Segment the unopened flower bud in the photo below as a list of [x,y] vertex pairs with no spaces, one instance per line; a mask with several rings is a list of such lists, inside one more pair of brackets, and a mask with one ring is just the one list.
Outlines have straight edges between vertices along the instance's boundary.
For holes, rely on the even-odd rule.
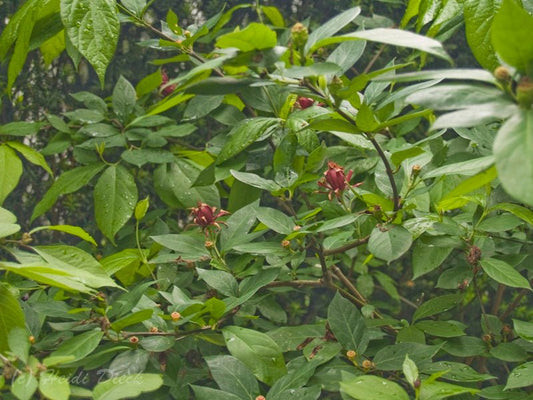
[[150,329],[151,334],[152,333],[156,333],[160,331],[159,330],[156,326],[152,326]]
[[281,242],[281,246],[284,248],[286,248],[290,247],[290,241],[288,240],[282,240]]
[[529,109],[533,104],[533,81],[528,77],[523,77],[518,84],[516,90],[516,95],[519,105],[523,108]]
[[258,395],[260,396],[257,396],[255,400],[266,400],[266,398],[262,395]]
[[413,383],[414,388],[416,389],[420,388],[421,384],[421,383],[420,379],[417,378]]
[[503,83],[509,83],[511,79],[511,75],[507,67],[502,66],[498,66],[494,71],[493,73],[495,78],[499,81]]
[[490,343],[492,340],[492,335],[490,334],[485,334],[482,336],[482,340],[487,343]]
[[301,228],[301,226],[297,225],[296,224],[293,228],[293,231],[299,231]]
[[177,321],[181,318],[181,314],[178,312],[172,312],[170,316],[173,321]]
[[191,32],[189,30],[185,30],[183,33],[185,37],[190,38],[191,36]]
[[350,360],[356,359],[354,358],[358,355],[357,354],[354,350],[348,350],[346,353],[346,357]]
[[35,342],[35,337],[32,335],[31,334],[28,338],[30,344],[34,344]]
[[23,244],[27,244],[31,243],[33,239],[29,233],[25,232],[26,233],[23,233],[21,241]]
[[412,166],[412,171],[411,169],[412,175],[413,177],[417,177],[419,174],[422,168],[420,165],[416,164]]
[[302,23],[298,22],[299,23],[294,24],[292,28],[291,29],[291,37],[293,45],[297,48],[301,48],[304,46],[308,39],[309,35],[307,27],[305,27]]
[[481,258],[482,254],[480,248],[474,245],[470,247],[469,252],[467,256],[467,260],[470,265],[472,266],[476,266]]
[[371,369],[375,367],[375,365],[372,361],[368,360],[364,360],[361,365],[365,369]]
[[204,244],[204,246],[208,249],[213,248],[214,246],[214,245],[213,241],[207,240],[206,240]]
[[129,338],[129,342],[132,344],[137,344],[139,342],[139,338],[136,336],[132,336]]

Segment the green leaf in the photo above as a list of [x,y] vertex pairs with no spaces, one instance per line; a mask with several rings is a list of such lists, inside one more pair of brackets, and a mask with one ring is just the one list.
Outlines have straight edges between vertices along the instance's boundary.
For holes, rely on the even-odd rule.
[[502,99],[502,92],[498,88],[469,84],[444,84],[433,87],[422,89],[410,95],[406,98],[407,102],[420,105],[436,110],[451,110],[465,108],[474,105],[492,103]]
[[443,48],[441,43],[436,40],[404,30],[384,28],[377,28],[375,29],[359,31],[344,35],[323,39],[314,44],[310,51],[311,52],[318,48],[332,44],[352,40],[365,40],[419,50],[446,60],[451,62],[451,59]]
[[348,42],[341,43],[329,56],[326,61],[332,63],[337,64],[341,69],[341,73],[344,73],[350,69],[360,58],[363,54],[366,46],[366,41],[346,41]]
[[528,280],[510,265],[504,261],[492,258],[488,258],[480,261],[480,264],[487,275],[491,278],[498,282],[511,287],[525,288],[532,290]]
[[319,364],[313,360],[315,358],[308,362],[305,357],[301,356],[291,361],[288,365],[289,373],[276,381],[267,394],[268,398],[279,399],[284,399],[288,397],[294,397],[298,398],[295,391],[305,385],[313,375],[315,370]]
[[425,344],[405,342],[383,347],[377,352],[373,360],[377,369],[385,371],[402,370],[406,355],[408,355],[419,367],[430,362],[432,357],[440,350],[441,345],[430,346]]
[[469,178],[462,182],[444,196],[438,203],[438,209],[445,211],[460,207],[465,204],[466,204],[467,200],[461,201],[457,201],[458,198],[491,183],[495,179],[497,178],[497,173],[496,168],[493,166],[485,171],[483,171]]
[[272,208],[260,207],[257,212],[257,217],[259,220],[261,222],[269,228],[278,233],[287,235],[293,232],[295,225],[294,221],[288,216],[282,212]]
[[259,393],[259,387],[257,381],[249,369],[239,360],[229,355],[216,356],[206,357],[206,361],[212,376],[215,381],[222,390],[233,394],[237,396],[241,399],[247,399],[254,400]]
[[94,400],[118,400],[128,398],[134,398],[141,395],[143,393],[155,391],[163,385],[163,379],[159,374],[139,373],[140,374],[128,375],[121,375],[120,379],[114,378],[98,383],[93,390],[93,396]]
[[418,378],[419,374],[418,373],[418,369],[415,362],[411,360],[408,356],[408,354],[406,354],[404,361],[402,365],[402,370],[406,379],[410,384],[410,385],[414,387],[414,383]]
[[513,319],[513,325],[516,332],[520,337],[531,342],[533,342],[533,324],[532,322],[520,321],[522,320]]
[[211,287],[215,289],[222,294],[226,296],[238,296],[239,289],[237,281],[230,273],[223,271],[206,270],[198,268],[196,270],[198,277],[203,280]]
[[324,39],[328,38],[332,36],[347,25],[352,21],[359,15],[361,11],[361,7],[355,7],[345,11],[326,22],[313,31],[309,36],[305,46],[304,52],[309,53],[310,49],[314,49],[316,43]]
[[53,177],[53,173],[47,163],[43,155],[30,147],[18,142],[10,141],[6,142],[9,146],[17,151],[23,155],[26,160],[35,165],[41,166],[45,170]]
[[209,253],[205,247],[205,236],[200,234],[196,235],[182,234],[167,234],[149,237],[155,241],[155,242],[176,252],[176,255],[181,257],[186,260],[195,261],[204,258],[209,257]]
[[95,291],[79,281],[77,276],[71,272],[66,272],[62,269],[51,266],[43,262],[41,263],[33,263],[23,264],[7,262],[0,262],[0,268],[20,275],[37,282],[61,288],[68,291],[75,292],[77,291],[87,293],[91,293]]
[[490,209],[490,211],[497,210],[502,210],[507,211],[513,214],[524,221],[533,226],[533,211],[523,206],[511,203],[498,203]]
[[192,187],[200,173],[200,169],[184,159],[179,158],[172,163],[160,165],[154,172],[154,184],[157,193],[163,201],[172,207],[185,209],[195,207],[200,202],[219,207],[220,203],[220,197],[217,189],[215,185],[196,187]]
[[494,16],[501,3],[501,0],[465,0],[463,3],[463,11],[465,26],[466,36],[470,49],[481,66],[492,72],[499,64],[498,60],[491,42],[491,27]]
[[397,259],[403,255],[411,246],[412,242],[412,236],[410,232],[401,226],[395,225],[387,227],[378,227],[374,228],[369,238],[368,247],[369,251],[377,257],[389,262]]
[[420,241],[417,241],[414,246],[412,254],[413,280],[438,268],[447,258],[454,248],[449,247],[440,247],[427,245]]
[[44,372],[39,375],[39,392],[47,398],[51,400],[69,400],[71,393],[69,382],[67,378],[54,373],[48,372]]
[[287,371],[282,353],[277,344],[270,337],[263,333],[249,329],[233,326],[226,326],[222,331],[227,347],[231,354],[242,362],[251,369],[255,376],[261,381],[271,385],[278,379],[287,373]]
[[328,323],[333,333],[341,345],[347,350],[353,350],[360,354],[364,353],[368,344],[368,337],[366,333],[366,327],[364,318],[357,308],[348,300],[343,297],[337,292],[335,295],[328,308]]
[[194,398],[197,400],[211,400],[215,399],[220,400],[244,400],[240,397],[235,395],[234,394],[204,386],[191,385],[195,396]]
[[55,365],[54,358],[59,359],[65,357],[70,357],[69,361],[75,361],[83,359],[95,350],[103,337],[103,332],[99,329],[85,332],[68,339],[61,344],[58,349],[54,351],[43,361],[45,365],[50,366]]
[[143,219],[149,207],[149,198],[148,196],[144,199],[139,201],[136,206],[135,209],[134,215],[136,220],[139,221]]
[[244,120],[243,122],[239,124],[229,133],[229,137],[227,141],[224,145],[217,158],[217,164],[221,164],[225,161],[229,160],[244,150],[256,141],[266,139],[272,132],[275,127],[279,125],[279,120],[275,118],[258,117]]
[[258,175],[252,173],[240,172],[232,169],[230,171],[233,177],[239,181],[248,185],[254,187],[272,192],[277,191],[283,189],[280,185],[274,181],[262,178]]
[[18,184],[20,177],[22,174],[22,163],[14,151],[6,145],[0,145],[0,206],[6,198],[15,188]]
[[119,332],[123,330],[123,328],[142,322],[151,318],[153,314],[153,309],[145,309],[130,314],[113,322],[110,327],[116,332]]
[[503,0],[501,7],[494,17],[491,30],[492,43],[499,56],[507,63],[521,71],[531,74],[533,71],[533,44],[530,39],[533,32],[533,17],[513,0]]
[[423,321],[417,322],[414,326],[429,335],[440,337],[454,337],[461,336],[465,335],[464,331],[459,327],[456,324],[445,321],[437,321],[425,320]]
[[492,348],[489,353],[495,358],[507,362],[522,362],[526,360],[528,355],[525,349],[516,343],[512,342],[503,342]]
[[17,232],[21,229],[20,225],[16,224],[17,221],[16,216],[4,208],[0,207],[0,238],[2,238],[13,234]]
[[463,382],[478,382],[490,379],[494,379],[494,376],[487,374],[483,374],[479,373],[471,367],[463,363],[447,361],[438,361],[440,362],[433,363],[426,367],[425,367],[423,372],[428,373],[433,373],[447,371],[443,376],[448,380]]
[[95,214],[96,221],[98,226],[104,235],[114,244],[114,236],[125,224],[130,218],[134,210],[138,197],[137,188],[134,179],[128,170],[120,165],[112,165],[107,168],[98,180],[94,190]]
[[456,306],[461,302],[463,298],[463,294],[450,294],[436,297],[429,300],[422,304],[415,312],[413,316],[413,322],[431,316],[447,311],[452,308]]
[[21,329],[25,330],[25,317],[21,307],[18,301],[5,285],[0,284],[0,352],[3,353],[9,349],[8,344],[8,340],[9,334],[12,329]]
[[45,124],[45,123],[28,122],[16,121],[18,122],[13,122],[2,125],[0,125],[0,135],[18,136],[20,137],[34,135],[38,133]]
[[533,385],[533,362],[528,362],[515,367],[510,373],[504,390],[525,387]]
[[262,5],[261,7],[261,11],[265,14],[274,26],[279,27],[284,27],[285,25],[284,19],[278,8],[271,6],[266,6]]
[[65,27],[69,39],[74,46],[91,64],[99,77],[103,89],[106,69],[114,54],[118,39],[120,27],[116,3],[110,0],[89,0],[85,1],[67,0],[61,0],[61,18]]
[[28,333],[26,329],[21,327],[11,327],[8,337],[8,343],[10,351],[18,358],[27,365],[31,345],[29,341],[29,337]]
[[396,383],[377,376],[369,375],[363,375],[352,379],[340,382],[340,390],[355,399],[360,400],[381,400],[385,399],[390,400],[409,400],[409,397],[402,387]]
[[139,81],[135,88],[136,94],[139,98],[149,93],[158,88],[162,84],[162,79],[161,70],[158,70],[153,73],[148,75]]
[[254,50],[260,50],[274,47],[277,43],[276,33],[263,24],[252,22],[247,27],[242,30],[238,30],[218,37],[215,45],[220,48],[226,48],[231,47],[236,48],[243,52],[246,52]]
[[502,232],[514,229],[523,223],[523,221],[511,214],[503,214],[487,218],[482,221],[478,224],[476,228],[483,231],[488,232]]
[[31,221],[33,221],[52,207],[60,195],[75,192],[84,186],[88,184],[93,177],[104,168],[105,164],[98,163],[89,165],[78,167],[63,173],[59,177],[52,185],[40,202],[36,205],[31,218]]
[[427,379],[422,381],[420,392],[420,400],[438,400],[448,398],[452,396],[464,393],[476,394],[480,390],[467,387],[464,387],[448,383],[437,381],[430,381],[431,377]]
[[113,287],[118,287],[114,280],[109,277],[99,262],[88,253],[79,248],[65,245],[53,245],[49,246],[35,246],[33,249],[52,266],[64,273],[71,274],[77,280],[85,285],[96,288],[104,286]]
[[424,179],[439,177],[445,175],[465,175],[469,176],[474,175],[479,172],[488,168],[494,163],[494,156],[486,156],[484,157],[476,158],[471,160],[445,165],[441,167],[435,169],[423,175]]
[[136,92],[134,88],[129,81],[122,76],[121,75],[114,88],[112,96],[112,102],[113,108],[120,120],[124,123],[128,121],[128,118],[133,111],[136,103]]
[[58,231],[70,234],[78,237],[96,246],[97,244],[92,236],[83,229],[81,227],[69,225],[50,225],[48,226],[43,226],[32,229],[29,233],[32,234],[39,231],[45,230],[49,230]]
[[274,339],[274,340],[280,347],[283,352],[292,351],[296,350],[298,346],[309,338],[314,338],[323,337],[325,332],[324,324],[314,324],[312,325],[284,326],[268,332],[268,335]]
[[395,164],[393,165],[399,166],[404,160],[415,157],[425,152],[422,148],[417,146],[413,146],[408,148],[407,149],[394,152],[391,156],[391,161]]
[[38,387],[38,382],[36,378],[29,372],[25,372],[18,376],[11,386],[11,392],[20,400],[28,400],[32,399],[34,394]]
[[533,126],[533,110],[521,110],[515,115],[501,126],[494,142],[493,148],[499,177],[503,187],[510,195],[522,202],[533,205],[533,162],[530,155],[533,150],[533,143],[530,139],[530,133]]
[[461,80],[471,80],[485,82],[495,84],[496,80],[490,72],[480,69],[461,69],[451,69],[429,70],[391,75],[383,75],[373,79],[379,81],[408,82],[422,80],[440,80],[444,79]]

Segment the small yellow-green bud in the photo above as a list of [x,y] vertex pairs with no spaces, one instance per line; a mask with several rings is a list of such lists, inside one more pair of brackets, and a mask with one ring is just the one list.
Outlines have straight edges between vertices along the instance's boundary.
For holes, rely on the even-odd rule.
[[508,69],[509,68],[507,68],[503,66],[500,66],[495,69],[493,74],[497,80],[503,83],[509,83],[511,79],[511,75]]
[[523,77],[518,84],[516,90],[516,94],[517,100],[520,106],[524,108],[529,109],[533,104],[533,81],[528,77]]
[[354,358],[358,355],[357,354],[354,350],[348,350],[346,353],[346,357],[350,360],[356,359]]
[[302,23],[298,22],[298,23],[294,24],[292,28],[291,29],[291,38],[293,45],[297,48],[303,48],[308,39],[309,35],[307,27],[305,27]]

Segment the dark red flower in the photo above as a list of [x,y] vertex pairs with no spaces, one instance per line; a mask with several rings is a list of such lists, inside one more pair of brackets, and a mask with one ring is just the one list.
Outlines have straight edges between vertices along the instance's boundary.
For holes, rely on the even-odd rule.
[[177,86],[175,84],[169,85],[167,85],[169,81],[169,78],[165,70],[161,70],[161,76],[162,80],[160,85],[161,93],[162,93],[164,97],[168,96],[173,93]]
[[229,212],[221,209],[218,213],[216,212],[217,208],[216,207],[212,207],[205,203],[198,203],[198,207],[192,208],[191,215],[194,217],[193,222],[197,225],[201,227],[204,231],[211,226],[215,226],[216,228],[220,229],[220,223],[225,224],[225,223],[221,221],[217,221],[218,218],[226,215],[231,214]]
[[314,105],[314,100],[311,98],[303,97],[299,97],[297,100],[297,102],[299,106],[299,108],[304,109],[308,108]]
[[[318,185],[323,187],[328,190],[328,197],[331,201],[333,194],[337,197],[341,196],[343,192],[350,184],[349,182],[353,174],[353,171],[349,171],[347,176],[344,171],[344,168],[332,161],[328,161],[328,169],[324,173],[324,177],[318,181]],[[351,186],[357,187],[362,184],[362,182]]]

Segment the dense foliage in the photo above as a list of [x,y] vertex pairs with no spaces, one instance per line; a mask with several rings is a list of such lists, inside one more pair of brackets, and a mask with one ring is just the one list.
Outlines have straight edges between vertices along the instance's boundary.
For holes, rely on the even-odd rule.
[[[290,21],[273,5],[240,4],[193,18],[168,11],[162,22],[155,19],[158,2],[141,0],[27,0],[10,18],[0,37],[0,60],[4,61],[2,121],[0,132],[0,396],[4,399],[126,398],[262,400],[313,399],[533,399],[533,315],[531,308],[533,197],[533,5],[531,1],[411,0],[396,22],[400,1],[387,0],[389,16],[376,15],[372,2],[346,9],[326,21]],[[82,74],[90,63],[102,86],[76,92],[58,102],[23,105],[51,83],[36,81],[37,77]],[[136,53],[150,60],[151,71],[144,76],[105,76],[116,52]],[[454,68],[451,54],[463,40],[454,36],[463,29],[479,68]],[[132,32],[138,43],[122,41],[125,33]]]

